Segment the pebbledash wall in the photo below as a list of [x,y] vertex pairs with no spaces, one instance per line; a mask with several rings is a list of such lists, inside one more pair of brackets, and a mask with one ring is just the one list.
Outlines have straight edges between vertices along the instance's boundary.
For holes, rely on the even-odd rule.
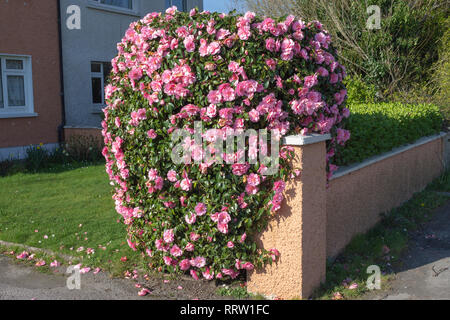
[[342,168],[334,174],[327,187],[325,167],[326,141],[330,135],[292,136],[286,138],[285,144],[294,146],[296,156],[293,162],[294,167],[302,170],[301,176],[288,182],[285,193],[286,198],[279,213],[270,222],[266,230],[256,236],[257,245],[268,249],[275,247],[280,251],[279,260],[272,265],[248,273],[248,292],[263,294],[268,297],[278,297],[286,299],[299,298],[308,298],[326,277],[326,258],[334,258],[350,241],[355,235],[366,232],[381,220],[381,214],[402,204],[441,174],[450,161],[449,135],[445,133],[423,138],[412,144],[395,149],[385,154],[368,159],[361,163]]
[[62,111],[58,30],[58,13],[56,1],[0,1],[0,75],[2,79],[0,86],[0,161],[9,158],[23,158],[27,147],[31,144],[36,145],[42,143],[49,148],[55,148],[58,143],[58,128],[62,122]]

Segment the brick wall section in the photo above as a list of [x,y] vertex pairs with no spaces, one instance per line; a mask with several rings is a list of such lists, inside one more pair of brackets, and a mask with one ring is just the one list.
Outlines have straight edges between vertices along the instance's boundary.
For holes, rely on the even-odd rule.
[[57,128],[62,123],[61,99],[59,47],[57,13],[57,1],[0,1],[0,53],[5,54],[31,55],[34,99],[34,111],[39,116],[30,118],[20,118],[0,119],[0,148],[7,147],[23,146],[33,144],[58,142]]

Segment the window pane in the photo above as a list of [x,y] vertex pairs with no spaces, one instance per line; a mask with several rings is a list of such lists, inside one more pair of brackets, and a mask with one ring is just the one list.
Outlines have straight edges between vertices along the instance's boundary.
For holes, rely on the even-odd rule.
[[23,70],[23,61],[21,60],[13,60],[7,59],[6,62],[6,69],[14,69]]
[[101,71],[101,64],[99,63],[91,63],[91,72],[100,73]]
[[104,63],[103,64],[103,71],[104,81],[104,85],[108,84],[106,83],[108,82],[112,67],[111,63],[106,62]]
[[22,76],[7,76],[7,84],[8,100],[8,104],[10,107],[19,106],[25,106],[25,98],[24,81],[24,77]]
[[100,3],[109,5],[116,6],[129,9],[132,9],[132,0],[100,0]]
[[103,103],[102,98],[102,91],[103,89],[101,83],[102,83],[102,79],[100,78],[92,78],[92,96],[93,100],[92,100],[94,104],[101,104]]
[[178,11],[185,11],[184,4],[184,0],[166,0],[166,5],[167,7],[176,6]]
[[4,108],[3,91],[2,77],[2,73],[1,58],[0,61],[0,108]]

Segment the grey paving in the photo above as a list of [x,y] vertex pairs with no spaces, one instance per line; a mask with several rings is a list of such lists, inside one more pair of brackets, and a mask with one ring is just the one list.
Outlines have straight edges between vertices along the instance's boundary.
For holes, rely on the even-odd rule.
[[13,263],[11,258],[4,256],[0,256],[0,300],[72,300],[96,300],[105,299],[109,300],[122,299],[146,299],[137,295],[138,290],[134,286],[134,282],[124,279],[110,279],[106,274],[102,273],[95,275],[91,274],[93,273],[81,275],[80,289],[69,290],[67,286],[67,279],[68,275],[63,274],[66,268],[59,268],[59,274],[46,274],[38,271],[31,267]]
[[415,235],[409,248],[403,259],[402,268],[396,272],[395,278],[391,281],[389,291],[385,292],[373,292],[366,297],[373,299],[400,300],[446,300],[450,299],[450,201],[446,205],[438,209],[435,213],[432,221],[426,225],[424,229]]

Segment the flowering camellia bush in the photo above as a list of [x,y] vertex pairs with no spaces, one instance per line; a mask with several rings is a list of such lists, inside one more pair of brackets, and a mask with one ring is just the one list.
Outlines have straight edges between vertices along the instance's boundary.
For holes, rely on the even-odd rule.
[[[173,6],[164,13],[152,13],[132,24],[117,47],[119,55],[113,59],[110,84],[104,89],[108,105],[104,110],[103,133],[106,146],[103,151],[106,161],[106,170],[114,187],[116,208],[127,228],[129,247],[147,253],[150,267],[160,271],[189,272],[194,278],[219,279],[227,276],[234,278],[243,270],[250,270],[276,259],[279,253],[275,248],[268,250],[258,249],[252,237],[280,207],[286,180],[300,173],[288,167],[293,148],[283,147],[278,150],[279,166],[275,173],[266,176],[267,166],[263,161],[236,163],[243,151],[219,154],[212,143],[244,130],[268,129],[277,141],[287,134],[331,133],[333,139],[329,142],[327,160],[333,156],[336,144],[343,144],[350,134],[339,126],[350,113],[343,105],[347,93],[342,83],[346,70],[337,61],[330,37],[318,21],[307,23],[292,16],[277,20],[256,17],[251,11],[241,15],[229,15],[192,10],[188,13],[179,12]],[[172,160],[173,134],[178,128],[194,133],[194,122],[200,122],[207,131],[201,134],[205,141],[200,146],[187,137],[182,142],[183,150],[192,151],[195,162],[177,163]],[[245,151],[254,160],[256,149],[266,155],[267,145],[251,142],[245,144]],[[223,163],[213,159],[203,160],[204,148],[228,161]],[[328,163],[329,173],[336,167]]]

